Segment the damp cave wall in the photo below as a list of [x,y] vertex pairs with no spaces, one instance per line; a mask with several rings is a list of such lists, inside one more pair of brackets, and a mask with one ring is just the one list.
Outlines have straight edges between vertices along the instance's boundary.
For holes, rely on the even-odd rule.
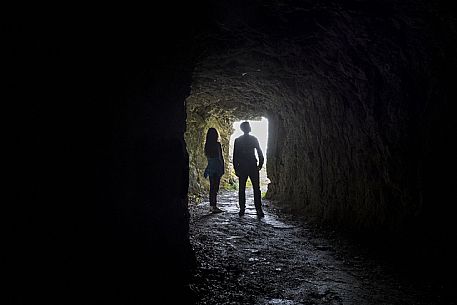
[[456,230],[454,218],[456,197],[453,191],[456,185],[453,177],[456,167],[454,141],[455,136],[456,94],[455,90],[456,46],[455,17],[447,19],[438,16],[438,11],[419,12],[406,8],[389,10],[375,12],[376,18],[366,19],[343,13],[319,31],[320,40],[313,51],[302,55],[311,58],[307,69],[312,75],[307,83],[283,83],[282,89],[297,93],[284,100],[270,118],[271,134],[277,137],[271,141],[267,167],[271,183],[268,196],[294,208],[322,223],[363,235],[368,243],[397,256],[414,265],[417,261],[430,260],[422,265],[452,277],[451,269],[455,270],[453,243]]
[[209,43],[215,50],[198,62],[193,77],[191,97],[195,108],[221,109],[237,117],[264,114],[270,121],[267,170],[270,181],[268,197],[320,222],[341,230],[362,233],[370,243],[385,249],[423,249],[445,265],[452,264],[452,245],[456,230],[453,218],[455,211],[455,180],[452,175],[456,167],[454,142],[456,109],[455,105],[456,27],[455,11],[448,3],[440,1],[326,1],[319,3],[267,2],[263,5],[253,1],[228,7],[220,4],[215,27],[219,26],[219,31]]
[[[421,229],[427,223],[432,223],[438,235],[452,231],[452,215],[455,209],[450,202],[455,201],[453,171],[455,164],[452,140],[455,129],[455,94],[453,72],[456,66],[456,43],[455,18],[439,19],[437,11],[415,11],[408,7],[395,8],[387,6],[375,13],[376,18],[368,18],[375,5],[360,15],[341,9],[340,15],[318,29],[319,41],[300,54],[307,58],[301,68],[309,73],[307,81],[282,82],[280,92],[273,97],[279,101],[270,115],[272,139],[268,173],[272,182],[269,188],[270,197],[304,209],[321,220],[362,231],[381,232],[402,232]],[[286,96],[281,92],[293,92]]]
[[187,14],[199,8],[196,4],[177,12],[170,2],[168,7],[157,7],[146,16],[134,15],[88,15],[84,12],[71,11],[76,15],[22,16],[8,24],[9,58],[13,66],[9,73],[11,106],[9,123],[12,128],[15,169],[10,178],[15,184],[16,201],[11,214],[11,246],[8,251],[11,265],[10,282],[11,302],[17,304],[92,304],[109,303],[114,304],[175,303],[188,298],[184,287],[189,277],[194,260],[188,234],[187,190],[188,186],[188,156],[184,139],[186,113],[184,102],[190,91],[193,57],[192,38],[199,22],[192,22]]

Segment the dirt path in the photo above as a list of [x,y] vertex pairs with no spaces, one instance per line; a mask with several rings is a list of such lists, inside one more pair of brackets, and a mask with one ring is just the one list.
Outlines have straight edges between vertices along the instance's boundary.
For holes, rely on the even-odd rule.
[[281,214],[267,201],[263,201],[265,208],[265,218],[259,220],[254,212],[252,195],[247,197],[247,208],[245,217],[238,217],[237,195],[233,192],[223,192],[219,197],[219,205],[225,212],[217,214],[210,214],[207,202],[191,206],[191,240],[199,262],[199,266],[191,287],[199,296],[199,304],[364,304],[441,304],[440,300],[430,298],[424,290],[419,290],[399,279],[394,270],[382,265],[371,259],[356,247],[329,234],[321,234],[305,222]]

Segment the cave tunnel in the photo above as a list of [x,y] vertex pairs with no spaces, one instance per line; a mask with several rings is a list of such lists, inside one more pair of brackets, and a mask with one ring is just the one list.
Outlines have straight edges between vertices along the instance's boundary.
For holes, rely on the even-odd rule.
[[[16,168],[10,177],[15,186],[10,251],[12,272],[8,274],[12,304],[167,304],[198,303],[198,292],[188,287],[196,270],[206,263],[195,255],[189,231],[193,199],[206,193],[207,185],[201,174],[206,161],[202,150],[206,128],[217,127],[227,159],[233,122],[243,119],[269,118],[267,168],[269,181],[267,197],[279,207],[287,206],[290,214],[311,223],[356,237],[365,246],[387,254],[386,260],[399,260],[415,277],[438,281],[438,287],[448,287],[455,270],[455,201],[455,136],[456,94],[454,73],[457,67],[456,11],[444,1],[252,1],[170,3],[140,15],[118,18],[113,15],[86,15],[17,18],[7,25],[7,43],[13,68],[8,71],[13,145]],[[452,304],[451,296],[442,291],[427,304]],[[315,304],[341,304],[322,299]],[[403,304],[418,304],[407,300],[398,300]]]

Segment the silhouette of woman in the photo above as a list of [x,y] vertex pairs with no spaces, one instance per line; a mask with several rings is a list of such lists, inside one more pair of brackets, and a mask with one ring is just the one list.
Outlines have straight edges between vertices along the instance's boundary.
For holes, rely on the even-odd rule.
[[222,212],[223,211],[216,206],[217,202],[217,195],[219,188],[221,178],[224,173],[224,162],[221,145],[219,141],[218,142],[219,134],[215,128],[209,128],[207,132],[205,145],[204,149],[208,162],[208,164],[205,170],[204,175],[205,178],[209,177],[210,185],[209,199],[210,201],[210,211],[214,213]]

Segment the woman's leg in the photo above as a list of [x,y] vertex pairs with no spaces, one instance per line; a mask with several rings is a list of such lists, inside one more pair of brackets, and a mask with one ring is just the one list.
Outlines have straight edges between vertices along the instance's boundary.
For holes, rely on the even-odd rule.
[[209,177],[210,184],[209,199],[210,205],[211,207],[216,206],[216,182],[214,177],[212,176]]
[[209,196],[210,202],[210,206],[214,206],[215,207],[217,203],[217,194],[219,190],[220,181],[221,177],[214,176],[210,176],[210,192]]

